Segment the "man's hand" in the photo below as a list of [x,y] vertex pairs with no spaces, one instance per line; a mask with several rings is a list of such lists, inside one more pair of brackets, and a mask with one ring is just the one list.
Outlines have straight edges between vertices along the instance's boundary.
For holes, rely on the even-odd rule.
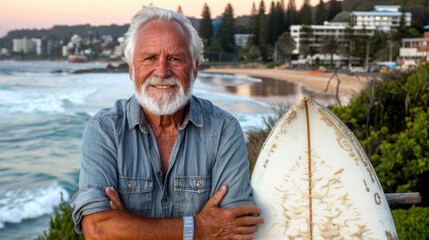
[[116,210],[125,210],[125,209],[120,199],[119,195],[116,190],[112,187],[106,187],[105,191],[106,195],[109,199],[109,204],[111,209]]
[[260,214],[260,209],[255,206],[241,206],[236,208],[226,209],[219,208],[219,204],[227,192],[227,187],[223,186],[220,190],[218,190],[212,198],[208,201],[199,214],[195,215],[195,239],[253,239],[253,235],[257,230],[257,225],[263,223],[264,219],[256,216]]

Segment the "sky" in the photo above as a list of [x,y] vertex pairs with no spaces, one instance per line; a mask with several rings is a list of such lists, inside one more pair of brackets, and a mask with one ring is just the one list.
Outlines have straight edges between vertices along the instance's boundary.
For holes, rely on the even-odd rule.
[[[234,11],[234,16],[249,15],[254,1],[257,7],[258,7],[261,0],[0,0],[0,37],[4,37],[9,30],[24,29],[35,29],[50,28],[55,25],[64,25],[87,24],[96,26],[100,25],[121,24],[129,23],[132,16],[143,6],[148,6],[152,4],[159,7],[170,9],[176,11],[179,5],[181,6],[185,16],[189,16],[201,18],[201,14],[204,3],[207,3],[211,11],[212,18],[221,15],[228,3],[232,4]],[[272,0],[263,0],[268,10]],[[303,0],[295,0],[297,7],[300,8]],[[318,3],[318,0],[312,0],[312,2]],[[286,5],[288,0],[284,0]]]

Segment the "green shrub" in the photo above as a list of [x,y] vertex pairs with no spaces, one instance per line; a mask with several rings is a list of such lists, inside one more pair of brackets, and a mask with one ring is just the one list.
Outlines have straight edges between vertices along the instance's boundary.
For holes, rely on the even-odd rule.
[[48,232],[44,232],[43,236],[38,236],[38,240],[83,240],[85,236],[79,235],[74,231],[74,224],[72,218],[72,210],[68,203],[61,199],[61,202],[58,209],[53,217],[51,217]]
[[413,207],[407,210],[403,209],[392,210],[392,215],[394,219],[399,238],[399,239],[404,240],[417,240],[429,239],[429,207]]
[[269,62],[265,64],[266,68],[271,69],[275,68],[281,65],[281,64],[274,62]]
[[375,169],[381,182],[383,183],[386,192],[400,192],[421,191],[425,189],[428,183],[424,183],[425,180],[424,175],[429,173],[429,113],[420,107],[415,107],[406,119],[406,123],[407,127],[399,133],[393,134],[389,141],[385,141],[380,144],[379,152],[371,156],[372,161],[378,163]]
[[351,130],[358,138],[370,159],[384,188],[385,192],[420,192],[424,198],[429,197],[428,191],[425,187],[429,182],[429,116],[428,112],[429,104],[429,64],[425,64],[413,71],[389,76],[382,81],[374,80],[347,106],[335,106],[332,110]]
[[273,106],[274,114],[268,116],[264,118],[264,125],[260,128],[255,128],[251,129],[246,132],[247,137],[247,141],[246,145],[248,153],[248,158],[250,162],[250,174],[252,173],[260,151],[265,141],[272,129],[280,118],[287,112],[288,108],[283,105],[276,105],[278,106]]

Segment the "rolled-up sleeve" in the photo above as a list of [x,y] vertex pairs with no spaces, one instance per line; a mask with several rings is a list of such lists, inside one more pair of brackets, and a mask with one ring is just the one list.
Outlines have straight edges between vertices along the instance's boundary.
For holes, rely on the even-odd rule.
[[108,186],[117,187],[117,166],[116,147],[114,133],[111,128],[102,123],[99,119],[91,118],[88,123],[83,134],[82,143],[82,152],[81,167],[79,181],[79,189],[72,197],[69,202],[74,209],[73,214],[73,218],[76,232],[82,233],[82,228],[81,223],[83,216],[101,211],[110,210],[109,201],[105,194],[104,189]]
[[244,205],[254,205],[249,175],[249,164],[244,136],[240,126],[236,119],[232,119],[227,126],[223,129],[215,165],[214,165],[213,170],[212,181],[214,188],[212,188],[212,194],[223,185],[228,185],[228,192],[219,205],[223,208],[232,208]]

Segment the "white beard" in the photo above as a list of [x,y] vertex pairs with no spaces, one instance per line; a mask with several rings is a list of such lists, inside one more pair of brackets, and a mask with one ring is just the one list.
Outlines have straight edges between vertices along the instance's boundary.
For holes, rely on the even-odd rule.
[[[193,85],[194,80],[191,73],[190,85],[186,94],[183,87],[183,86],[179,79],[175,77],[173,77],[166,79],[162,79],[154,77],[150,77],[144,81],[141,87],[141,91],[139,92],[134,88],[135,93],[134,94],[137,100],[144,109],[154,114],[159,116],[164,115],[172,115],[187,104],[191,96]],[[150,94],[147,90],[150,85],[176,85],[180,88],[176,93],[150,92]]]

